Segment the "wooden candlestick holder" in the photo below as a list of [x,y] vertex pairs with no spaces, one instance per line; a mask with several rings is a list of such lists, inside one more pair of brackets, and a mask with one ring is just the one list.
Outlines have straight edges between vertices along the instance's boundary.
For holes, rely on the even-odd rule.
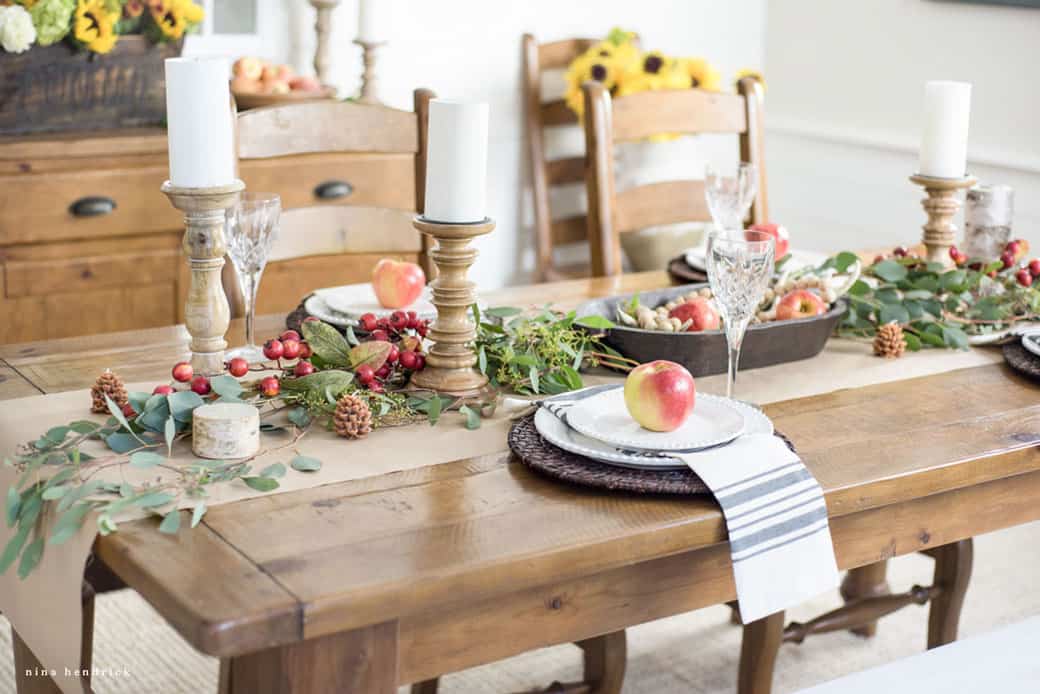
[[467,279],[468,270],[478,256],[478,250],[469,247],[470,240],[493,231],[496,223],[490,218],[478,223],[458,224],[432,222],[417,216],[413,221],[415,228],[437,242],[430,255],[440,274],[432,283],[432,301],[437,309],[437,317],[428,334],[434,344],[429,351],[425,368],[412,376],[411,384],[418,388],[433,390],[449,396],[466,398],[480,396],[488,388],[488,378],[476,368],[477,356],[473,348],[477,329],[471,318],[471,305],[476,302],[475,284]]
[[358,101],[368,104],[377,104],[381,103],[378,98],[378,79],[376,73],[377,52],[387,42],[378,42],[372,43],[359,40],[353,42],[362,47],[363,68],[361,89]]
[[951,265],[952,261],[949,256],[949,249],[954,245],[956,228],[952,220],[962,205],[956,195],[959,190],[969,188],[977,182],[971,175],[956,179],[952,178],[939,178],[915,174],[909,179],[924,188],[928,197],[922,199],[921,203],[928,217],[928,221],[923,227],[923,242],[927,250],[926,259],[933,262],[940,262],[946,265]]
[[205,375],[221,374],[224,370],[224,351],[227,345],[224,338],[230,323],[230,309],[221,280],[221,270],[225,262],[226,245],[225,232],[226,210],[236,204],[245,185],[241,180],[229,184],[206,188],[189,188],[176,186],[167,180],[160,189],[167,195],[174,207],[184,212],[186,230],[183,241],[183,247],[190,266],[190,283],[185,309],[185,324],[190,335],[191,363],[195,373]]
[[316,19],[315,23],[316,41],[314,65],[318,81],[324,87],[330,86],[330,72],[332,60],[330,53],[330,41],[332,18],[332,12],[339,4],[341,0],[310,0],[310,4],[316,9]]

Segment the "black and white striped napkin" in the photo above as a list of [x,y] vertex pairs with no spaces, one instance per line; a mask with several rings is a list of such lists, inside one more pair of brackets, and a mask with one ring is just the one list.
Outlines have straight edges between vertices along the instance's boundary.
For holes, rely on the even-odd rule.
[[[728,531],[738,601],[742,622],[748,623],[798,604],[838,585],[839,577],[831,538],[825,501],[819,484],[795,453],[777,436],[765,434],[748,434],[727,445],[690,452],[668,452],[668,456],[683,460],[710,489],[721,507]],[[581,400],[619,385],[604,385],[543,399],[541,405],[565,422],[567,410]]]

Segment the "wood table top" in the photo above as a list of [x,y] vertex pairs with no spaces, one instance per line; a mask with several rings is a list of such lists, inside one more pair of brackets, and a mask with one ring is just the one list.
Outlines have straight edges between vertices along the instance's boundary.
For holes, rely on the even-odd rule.
[[[157,534],[150,519],[123,524],[119,532],[97,539],[96,552],[130,585],[139,591],[197,648],[213,655],[232,655],[340,631],[488,601],[552,583],[561,584],[647,562],[662,562],[703,550],[706,563],[728,567],[723,521],[715,503],[706,497],[644,497],[575,488],[539,477],[511,458],[503,440],[502,453],[212,507],[199,528],[173,536]],[[791,440],[824,489],[832,522],[849,516],[836,547],[841,568],[860,565],[947,541],[909,514],[901,515],[900,505],[1022,475],[1021,494],[1037,494],[1040,469],[1040,388],[999,364],[776,403],[764,409]],[[184,328],[172,328],[0,347],[0,399],[90,386],[101,367],[113,367],[129,381],[164,379],[170,364],[186,353]],[[581,280],[505,290],[486,296],[493,304],[575,304],[586,298],[667,285],[665,273],[644,273],[613,279]],[[992,529],[1000,520],[966,513],[957,518],[968,535]],[[260,336],[281,327],[279,316],[257,321]],[[870,547],[851,519],[871,519]],[[416,664],[408,674],[426,672]]]

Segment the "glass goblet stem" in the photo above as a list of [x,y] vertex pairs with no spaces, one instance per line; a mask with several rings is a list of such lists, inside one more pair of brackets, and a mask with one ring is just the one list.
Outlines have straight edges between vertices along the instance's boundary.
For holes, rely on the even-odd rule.
[[736,322],[731,328],[731,321],[726,322],[727,327],[726,332],[728,351],[728,365],[726,387],[726,397],[733,398],[733,392],[739,366],[739,360],[742,346],[742,342],[749,320],[746,318]]

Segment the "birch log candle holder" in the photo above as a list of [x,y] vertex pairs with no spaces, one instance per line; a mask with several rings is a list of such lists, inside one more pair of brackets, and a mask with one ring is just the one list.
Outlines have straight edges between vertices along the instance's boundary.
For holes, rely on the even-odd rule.
[[926,259],[931,262],[938,262],[948,265],[952,264],[948,250],[954,245],[956,228],[952,220],[962,205],[957,196],[959,190],[968,188],[975,184],[976,180],[973,176],[965,176],[961,178],[943,178],[915,174],[909,178],[914,183],[923,187],[928,195],[921,202],[929,221],[923,226],[923,242],[926,248]]
[[184,212],[186,230],[183,241],[183,246],[190,268],[190,282],[185,309],[185,324],[190,335],[191,363],[195,373],[209,376],[224,373],[225,336],[230,322],[230,309],[221,280],[221,270],[225,262],[226,245],[225,232],[226,210],[236,204],[245,186],[241,180],[229,184],[203,188],[177,187],[167,180],[161,189],[168,197],[174,207]]
[[377,53],[381,47],[385,45],[386,41],[376,42],[365,41],[358,39],[353,42],[361,47],[363,64],[362,80],[358,102],[369,104],[377,104],[381,103],[378,98],[378,78],[376,72]]
[[437,310],[437,317],[430,330],[429,337],[434,343],[428,354],[425,368],[412,376],[411,384],[418,388],[433,390],[449,396],[465,398],[480,396],[488,387],[489,379],[476,368],[477,355],[473,347],[476,336],[476,327],[471,318],[471,307],[476,301],[475,284],[467,279],[467,273],[479,253],[469,246],[471,239],[492,232],[496,223],[489,218],[477,223],[447,223],[433,222],[417,216],[413,222],[415,228],[436,242],[431,257],[439,272],[437,279],[432,282],[432,301]]
[[215,403],[198,407],[193,411],[192,422],[192,448],[195,455],[204,459],[227,460],[247,458],[256,454],[260,446],[260,423],[259,410],[252,405],[235,403]]

